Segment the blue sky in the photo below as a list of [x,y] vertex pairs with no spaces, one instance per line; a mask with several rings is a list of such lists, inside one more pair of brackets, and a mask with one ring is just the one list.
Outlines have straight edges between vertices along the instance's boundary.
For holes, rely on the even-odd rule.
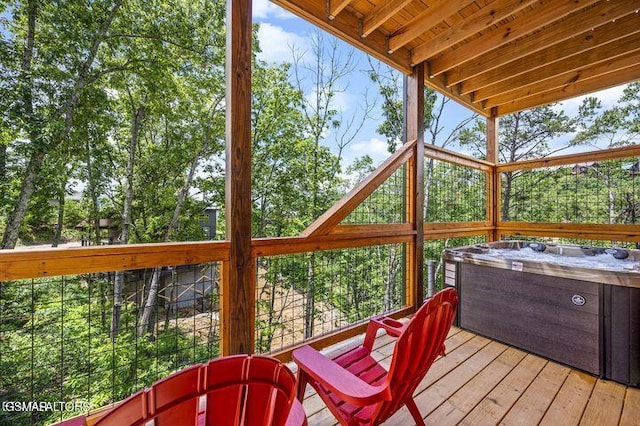
[[[310,36],[315,32],[317,28],[267,0],[253,0],[254,21],[261,24],[259,35],[261,50],[260,58],[271,63],[292,62],[291,45],[303,50],[308,49]],[[343,164],[348,165],[354,158],[367,154],[371,156],[376,164],[388,156],[385,138],[376,132],[376,128],[382,117],[377,107],[355,140],[346,150]],[[356,49],[359,71],[349,80],[347,90],[337,97],[336,107],[342,108],[345,116],[355,113],[354,108],[363,99],[364,93],[368,91],[369,95],[377,95],[376,89],[370,81],[366,73],[369,65],[365,55]],[[468,109],[454,102],[450,102],[446,113],[447,121],[444,125],[451,128],[471,113]],[[617,102],[625,86],[621,86],[592,94],[601,100],[604,108],[612,107]],[[579,97],[561,103],[557,107],[565,110],[568,115],[576,114],[583,97]],[[341,42],[341,49],[351,49],[349,45]],[[572,151],[589,150],[594,148],[577,148]],[[552,145],[561,145],[564,141],[558,140]],[[330,136],[327,140],[327,145],[332,146]],[[560,154],[572,152],[568,150]]]
[[[292,47],[300,51],[309,50],[311,36],[318,31],[316,27],[266,0],[254,0],[253,4],[254,16],[254,22],[260,22],[259,40],[262,51],[258,58],[270,63],[293,62]],[[354,75],[343,82],[345,90],[337,95],[335,99],[335,108],[343,111],[343,118],[361,113],[357,107],[362,104],[366,91],[371,98],[377,96],[377,91],[370,81],[366,71],[369,67],[366,56],[354,49],[357,63]],[[372,118],[367,120],[354,141],[345,149],[343,162],[345,166],[351,163],[354,158],[367,154],[374,158],[374,163],[379,163],[389,155],[385,138],[375,132],[381,117],[380,111],[377,107],[372,113]],[[326,144],[335,150],[333,135],[327,135]],[[352,48],[345,43],[340,42],[340,49],[344,52]]]

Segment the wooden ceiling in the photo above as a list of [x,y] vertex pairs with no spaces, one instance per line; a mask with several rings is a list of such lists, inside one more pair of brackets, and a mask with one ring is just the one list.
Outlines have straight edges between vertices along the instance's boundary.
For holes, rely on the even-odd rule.
[[425,61],[428,71],[425,83],[485,116],[507,114],[615,86],[640,79],[640,0],[271,0],[283,7],[405,73],[410,73],[412,65]]

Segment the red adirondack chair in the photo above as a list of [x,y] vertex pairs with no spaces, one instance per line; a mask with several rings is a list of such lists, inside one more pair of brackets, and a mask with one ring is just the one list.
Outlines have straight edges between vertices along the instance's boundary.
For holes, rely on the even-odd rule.
[[[289,369],[277,360],[262,356],[236,355],[213,360],[208,363],[191,366],[171,375],[132,395],[97,420],[95,426],[138,426],[142,425],[169,426],[193,425],[202,426],[260,425],[265,426],[279,425],[296,426],[308,424],[300,402],[295,399],[295,378]],[[58,426],[86,426],[86,419],[82,416],[62,422]]]
[[[298,398],[302,400],[307,382],[313,386],[331,411],[343,425],[376,425],[385,421],[401,407],[406,404],[417,425],[425,425],[413,398],[413,393],[439,354],[444,354],[444,342],[453,321],[458,300],[457,291],[452,288],[443,290],[427,301],[407,324],[385,317],[372,319],[369,323],[363,345],[330,360],[309,346],[303,347],[293,352],[293,357],[298,366]],[[385,329],[387,333],[397,338],[390,368],[388,372],[370,356],[376,333],[379,328]]]

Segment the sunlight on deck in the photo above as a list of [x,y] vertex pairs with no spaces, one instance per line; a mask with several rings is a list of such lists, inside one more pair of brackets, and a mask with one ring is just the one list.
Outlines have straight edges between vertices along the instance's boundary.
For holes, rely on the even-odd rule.
[[[602,380],[585,373],[454,327],[450,332],[447,342],[447,356],[436,361],[416,391],[415,400],[427,424],[440,425],[516,425],[640,425],[640,389],[628,387],[614,382]],[[308,387],[304,402],[304,406],[310,426],[336,424],[336,420],[312,388]],[[395,340],[384,334],[376,339],[373,357],[389,368]],[[384,425],[412,425],[413,421],[407,409],[403,408],[387,421]],[[331,348],[327,352],[333,355],[363,340],[360,336],[347,343]]]

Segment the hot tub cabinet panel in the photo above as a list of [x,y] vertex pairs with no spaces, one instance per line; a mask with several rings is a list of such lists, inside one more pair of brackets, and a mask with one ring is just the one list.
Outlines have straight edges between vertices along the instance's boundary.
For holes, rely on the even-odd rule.
[[[605,378],[636,387],[640,386],[640,250],[629,250],[620,262],[607,260],[604,270],[585,268],[585,262],[594,253],[584,248],[569,246],[553,246],[547,250],[544,259],[553,262],[555,256],[564,256],[559,263],[548,263],[525,256],[520,259],[518,251],[529,243],[509,241],[445,250],[443,257],[445,261],[445,285],[454,285],[458,288],[460,299],[457,322],[458,326]],[[568,265],[571,256],[582,257],[575,269]],[[487,254],[495,247],[506,256],[493,258]]]
[[604,286],[604,318],[605,329],[603,342],[605,377],[623,383],[640,386],[640,289],[611,286]]
[[[461,293],[460,326],[464,328],[543,356],[571,365],[600,376],[600,347],[599,343],[600,325],[599,315],[600,311],[598,284],[555,278],[551,286],[549,280],[539,275],[504,270],[469,264],[461,264],[461,270],[464,281]],[[579,293],[587,302],[581,306],[576,306],[572,301],[572,297]]]

